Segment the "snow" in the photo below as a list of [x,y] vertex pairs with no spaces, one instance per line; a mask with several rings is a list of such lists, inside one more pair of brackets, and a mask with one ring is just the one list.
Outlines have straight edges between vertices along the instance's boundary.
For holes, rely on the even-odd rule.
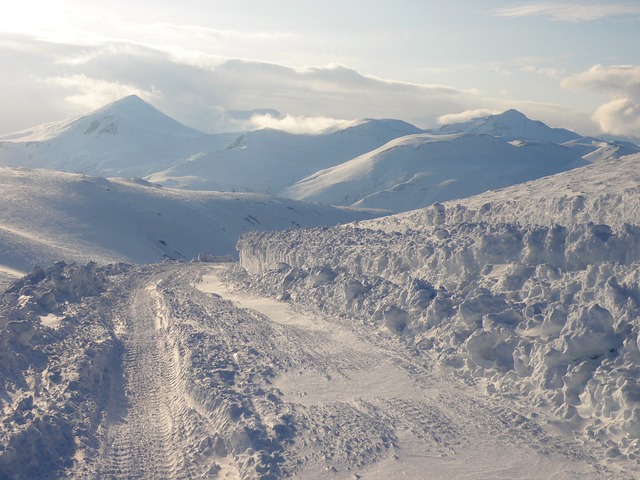
[[376,148],[394,138],[419,132],[415,126],[400,121],[367,119],[346,124],[337,129],[331,129],[319,134],[293,134],[270,129],[264,129],[242,134],[226,148],[202,155],[195,156],[161,171],[150,173],[146,178],[151,181],[174,187],[191,189],[233,191],[248,191],[272,193],[276,194],[286,187],[319,170],[336,165]]
[[0,138],[0,165],[50,169],[106,177],[140,177],[166,186],[196,190],[241,191],[273,193],[320,169],[335,165],[378,147],[396,137],[421,132],[417,127],[401,121],[368,119],[346,123],[341,127],[317,134],[296,135],[269,129],[240,133],[206,134],[192,129],[173,120],[133,94],[77,119],[49,124]]
[[435,135],[396,120],[359,120],[316,135],[292,135],[267,129],[229,137],[208,136],[178,124],[135,97],[128,97],[91,115],[1,139],[0,161],[20,158],[56,168],[69,164],[101,172],[160,173],[183,188],[199,186],[276,191],[311,174],[302,184],[310,195],[335,195],[342,202],[403,210],[441,201],[416,210],[380,218],[384,212],[308,204],[262,194],[176,190],[138,179],[107,178],[37,169],[0,167],[0,281],[8,287],[0,296],[0,478],[224,478],[228,479],[479,478],[530,479],[637,478],[640,474],[640,154],[633,144],[605,142],[546,127],[514,111],[457,126],[458,133]]
[[[522,399],[553,414],[561,428],[574,432],[603,467],[612,468],[624,478],[637,475],[639,399],[638,292],[640,256],[637,197],[639,155],[600,163],[494,192],[388,217],[335,228],[247,234],[238,243],[241,265],[249,276],[240,280],[246,287],[336,316],[346,317],[400,342],[486,389],[487,394]],[[324,282],[315,280],[321,271]]]
[[68,121],[52,123],[0,138],[0,165],[51,169],[92,175],[142,177],[195,154],[224,148],[238,135],[232,134],[208,135],[176,122],[134,95],[126,97],[84,116]]
[[448,200],[467,197],[487,190],[512,185],[586,164],[580,157],[582,153],[553,143],[528,142],[515,144],[504,139],[486,135],[440,135],[421,134],[401,137],[371,152],[332,168],[320,171],[283,190],[283,195],[294,199],[338,205],[354,205],[372,208],[386,208],[397,212],[409,210]]
[[46,265],[59,260],[85,262],[93,260],[101,263],[122,262],[151,262],[169,258],[189,260],[202,253],[218,256],[235,255],[235,242],[241,233],[256,229],[280,229],[295,226],[328,225],[376,216],[373,212],[307,204],[256,194],[177,191],[134,180],[109,179],[42,170],[0,167],[0,183],[3,193],[3,207],[0,212],[0,266],[14,278],[31,269],[35,263]]
[[[103,267],[58,264],[48,269],[35,271],[8,290],[0,307],[3,317],[11,319],[0,333],[0,352],[3,356],[1,398],[5,420],[0,435],[0,459],[8,476],[35,478],[285,478],[417,478],[428,474],[433,478],[615,478],[612,471],[593,460],[589,448],[557,432],[543,410],[514,399],[491,397],[431,361],[429,357],[346,317],[328,315],[317,310],[235,290],[221,279],[239,277],[234,267],[170,263],[154,265]],[[64,318],[54,330],[40,322],[47,314]]]
[[579,135],[566,129],[552,128],[539,121],[531,120],[517,110],[510,109],[502,113],[474,119],[468,122],[445,125],[433,133],[444,134],[453,134],[464,133],[480,135],[488,135],[513,139],[521,139],[536,140],[561,144],[579,139]]
[[640,184],[640,155],[635,154],[617,159],[613,159],[566,172],[464,199],[453,201],[423,209],[387,217],[365,226],[388,231],[404,231],[408,229],[419,229],[437,224],[455,224],[461,222],[518,223],[551,226],[557,224],[562,225],[585,224],[592,222],[596,224],[606,224],[616,228],[623,228],[625,223],[636,225],[640,224],[639,188]]

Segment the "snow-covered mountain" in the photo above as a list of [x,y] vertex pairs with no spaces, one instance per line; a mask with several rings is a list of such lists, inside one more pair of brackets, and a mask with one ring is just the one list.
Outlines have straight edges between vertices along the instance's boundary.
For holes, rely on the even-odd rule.
[[158,261],[164,258],[189,259],[201,253],[216,255],[234,255],[236,240],[241,233],[253,230],[271,230],[313,225],[331,225],[374,216],[372,212],[340,209],[326,206],[306,204],[259,194],[178,191],[133,180],[101,178],[43,170],[1,167],[2,207],[0,211],[0,269],[11,274],[28,272],[34,264],[47,265],[58,260],[107,263],[119,261],[138,263]]
[[624,228],[625,224],[640,225],[640,154],[635,154],[617,159],[612,159],[543,178],[459,200],[455,200],[423,209],[402,213],[363,223],[367,227],[389,231],[401,231],[405,229],[417,229],[428,226],[465,222],[484,223],[518,223],[547,226],[581,224],[606,224],[616,228]]
[[315,173],[283,191],[284,196],[300,200],[338,205],[354,205],[389,209],[399,212],[421,207],[437,202],[470,196],[485,191],[519,183],[587,164],[581,157],[581,152],[553,143],[534,141],[509,141],[503,138],[487,135],[464,134],[448,135],[419,134],[399,138],[373,151],[337,166]]
[[299,135],[268,129],[242,133],[206,134],[187,127],[170,118],[135,95],[131,95],[84,116],[72,120],[48,124],[0,138],[0,166],[16,165],[34,168],[42,168],[107,177],[120,176],[144,178],[168,186],[195,190],[246,191],[273,193],[320,169],[335,165],[378,147],[396,137],[421,132],[418,128],[402,121],[368,119],[349,122],[316,135]]
[[234,134],[208,135],[183,125],[167,116],[135,95],[130,95],[91,113],[72,120],[48,124],[0,138],[0,164],[5,166],[16,165],[32,168],[42,168],[107,177],[114,176],[142,177],[200,152],[208,152],[226,147],[238,135]]
[[516,110],[509,110],[499,115],[492,115],[468,122],[443,126],[437,131],[398,138],[377,149],[334,167],[319,171],[283,190],[281,195],[295,199],[337,205],[353,205],[388,209],[399,212],[426,206],[432,203],[467,197],[489,190],[517,184],[581,166],[640,152],[640,147],[628,142],[606,142],[592,137],[583,137],[564,129],[551,128],[538,121],[531,120]]
[[445,126],[435,132],[427,133],[403,121],[387,119],[364,119],[342,124],[317,134],[292,134],[270,128],[235,134],[207,135],[176,122],[136,96],[129,96],[75,120],[50,124],[0,138],[0,165],[19,165],[108,177],[115,176],[137,177],[172,188],[199,190],[254,192],[279,195],[290,198],[336,205],[353,205],[402,211],[424,206],[433,202],[459,198],[537,178],[582,165],[637,152],[640,148],[631,143],[602,141],[594,138],[584,138],[568,130],[551,128],[514,110],[464,123]]
[[193,157],[145,177],[150,181],[173,187],[203,190],[236,191],[251,191],[278,194],[282,189],[319,170],[339,164],[378,147],[395,138],[420,132],[417,127],[398,120],[386,120],[364,119],[335,127],[319,134],[293,134],[271,129],[263,129],[242,134],[225,149]]
[[520,112],[514,109],[510,109],[500,114],[477,118],[467,122],[444,125],[430,133],[449,134],[467,133],[479,135],[483,134],[514,139],[539,140],[546,142],[563,143],[577,139],[581,136],[574,132],[561,128],[552,128],[541,122],[530,119]]

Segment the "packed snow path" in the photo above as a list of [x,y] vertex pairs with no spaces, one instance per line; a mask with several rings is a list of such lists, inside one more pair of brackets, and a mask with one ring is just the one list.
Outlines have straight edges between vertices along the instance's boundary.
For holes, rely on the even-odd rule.
[[100,447],[76,455],[75,477],[114,478],[341,478],[504,478],[515,479],[572,478],[618,478],[599,468],[587,445],[580,445],[558,431],[544,417],[509,401],[492,398],[432,367],[426,358],[417,356],[389,338],[382,338],[343,319],[325,318],[287,303],[230,291],[217,277],[223,266],[167,264],[134,268],[119,280],[117,306],[95,306],[95,315],[111,316],[120,346],[115,349],[112,369],[113,385],[98,438]]

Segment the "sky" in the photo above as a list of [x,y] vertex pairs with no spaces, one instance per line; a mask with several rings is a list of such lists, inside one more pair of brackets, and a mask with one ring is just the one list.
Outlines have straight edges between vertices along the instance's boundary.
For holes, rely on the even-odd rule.
[[[135,93],[178,121],[208,133],[270,127],[297,132],[317,131],[340,121],[362,118],[399,118],[426,129],[515,108],[532,118],[587,135],[603,134],[640,136],[640,1],[519,2],[495,0],[453,0],[449,2],[425,0],[226,0],[153,0],[96,2],[89,0],[22,0],[4,6],[0,21],[0,136],[33,126],[85,114],[124,96]],[[260,109],[275,109],[280,115],[264,112]]]

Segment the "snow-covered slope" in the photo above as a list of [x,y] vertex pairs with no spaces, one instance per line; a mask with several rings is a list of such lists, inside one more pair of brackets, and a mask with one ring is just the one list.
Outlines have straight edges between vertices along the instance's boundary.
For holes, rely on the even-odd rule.
[[557,427],[580,440],[603,468],[619,472],[610,478],[637,478],[640,453],[640,224],[638,199],[640,195],[640,155],[601,163],[463,201],[440,204],[409,213],[334,228],[246,234],[238,244],[242,265],[250,275],[245,284],[277,296],[313,306],[332,315],[343,315],[392,336],[485,389],[488,394],[523,400],[554,415]]
[[427,228],[443,224],[455,224],[463,222],[517,223],[549,226],[593,223],[609,225],[616,228],[623,228],[626,223],[640,225],[640,153],[617,159],[612,159],[532,181],[464,199],[447,202],[432,207],[399,214],[364,223],[369,228],[396,231]]
[[484,134],[512,139],[526,139],[557,143],[563,143],[578,139],[581,135],[562,128],[552,128],[539,121],[532,120],[513,108],[500,114],[487,116],[474,119],[468,122],[444,125],[432,133],[445,134],[467,133],[472,134]]
[[0,171],[0,187],[2,191],[2,207],[0,211],[0,266],[26,273],[34,264],[47,265],[58,260],[86,262],[92,260],[102,263],[118,261],[133,262],[149,262],[167,258],[190,259],[200,253],[231,255],[238,237],[241,233],[252,230],[280,229],[299,226],[328,225],[373,216],[370,212],[313,205],[256,194],[201,192],[184,192],[151,185],[141,181],[102,178],[42,170],[2,167]]
[[452,135],[419,134],[399,138],[373,151],[338,166],[321,171],[304,179],[283,191],[283,195],[294,199],[338,205],[354,205],[402,211],[423,207],[434,202],[467,197],[491,189],[507,186],[559,172],[587,163],[580,159],[580,153],[554,143],[534,141],[511,141],[493,136],[464,134]]
[[193,157],[146,177],[150,181],[173,187],[204,190],[235,191],[253,191],[277,194],[280,190],[319,170],[339,164],[376,148],[395,138],[420,132],[418,128],[402,121],[366,119],[347,123],[318,134],[291,134],[277,130],[265,129],[244,133],[225,149]]
[[43,168],[102,176],[118,176],[141,177],[199,153],[214,151],[226,147],[238,135],[234,134],[207,135],[177,122],[134,95],[123,98],[92,113],[69,121],[58,122],[37,127],[0,138],[0,165],[17,165],[35,168]]

